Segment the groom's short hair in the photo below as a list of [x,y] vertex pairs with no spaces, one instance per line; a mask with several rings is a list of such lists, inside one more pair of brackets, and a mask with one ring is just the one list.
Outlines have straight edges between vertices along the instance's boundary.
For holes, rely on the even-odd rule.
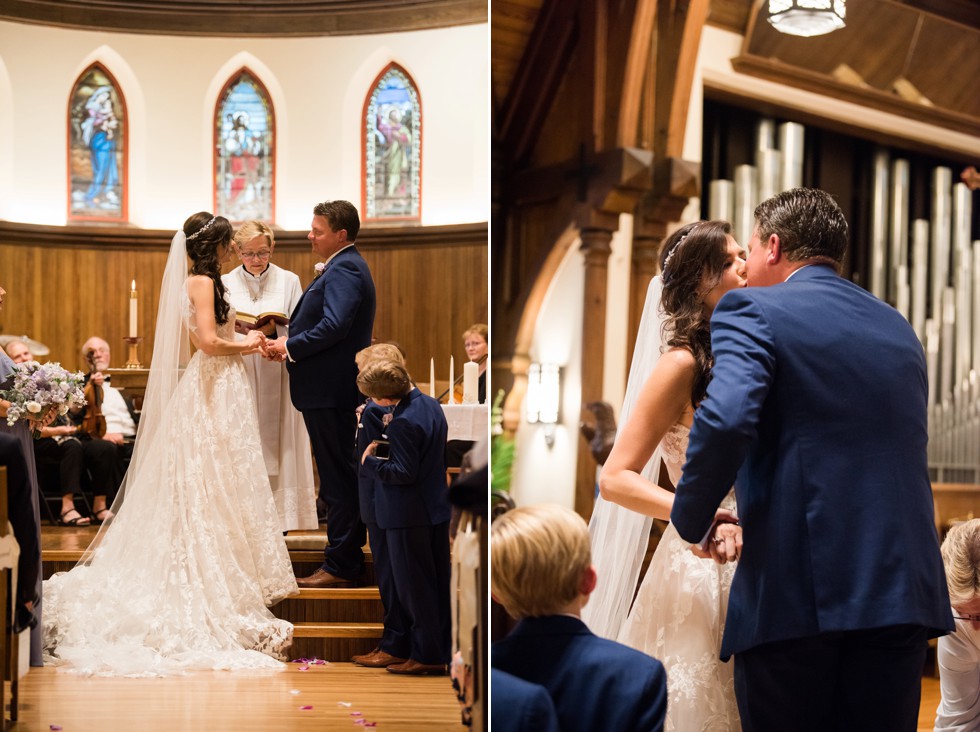
[[322,216],[327,219],[332,231],[336,232],[342,229],[347,230],[347,242],[355,242],[359,231],[360,223],[357,209],[350,202],[343,200],[337,200],[318,203],[314,208],[314,216]]
[[510,510],[493,521],[491,528],[491,588],[494,596],[513,618],[548,616],[561,612],[580,594],[583,575],[591,565],[591,549],[588,528],[582,517],[569,509],[553,504],[539,504]]
[[773,233],[779,237],[782,252],[787,259],[794,262],[815,259],[823,260],[839,266],[843,261],[847,246],[848,226],[842,211],[834,199],[826,191],[810,188],[795,188],[775,195],[759,204],[754,211],[760,241],[765,243]]

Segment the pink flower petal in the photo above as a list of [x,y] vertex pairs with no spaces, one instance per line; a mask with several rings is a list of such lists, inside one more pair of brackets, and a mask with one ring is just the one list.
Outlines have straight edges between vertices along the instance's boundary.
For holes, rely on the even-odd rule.
[[305,705],[298,708],[302,711],[312,710],[314,706],[310,705]]
[[306,665],[299,667],[298,670],[299,671],[303,672],[309,670],[309,666],[307,665]]
[[337,706],[340,706],[348,708],[352,706],[352,703],[350,702],[339,701]]
[[355,711],[350,713],[350,716],[363,716],[363,713],[359,711]]
[[62,726],[54,724],[50,724],[52,725],[49,725],[49,729],[56,732],[62,730]]

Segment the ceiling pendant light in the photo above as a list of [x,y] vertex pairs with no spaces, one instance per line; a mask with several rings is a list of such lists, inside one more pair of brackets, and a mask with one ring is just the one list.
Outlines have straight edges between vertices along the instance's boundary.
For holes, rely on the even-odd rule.
[[771,25],[781,32],[792,35],[808,37],[826,34],[844,27],[845,9],[846,0],[768,0],[769,15],[768,20]]

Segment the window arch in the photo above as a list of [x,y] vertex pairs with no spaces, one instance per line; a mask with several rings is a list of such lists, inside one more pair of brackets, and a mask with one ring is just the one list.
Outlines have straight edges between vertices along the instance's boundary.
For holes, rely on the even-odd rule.
[[422,121],[420,97],[416,85],[408,73],[396,63],[390,63],[376,78],[365,101],[362,121],[364,132],[363,184],[362,208],[366,220],[420,220],[421,142]]
[[94,63],[81,73],[73,86],[68,107],[68,221],[105,221],[126,222],[128,217],[128,123],[125,98],[115,78],[101,63]]
[[216,106],[214,132],[214,212],[236,223],[252,219],[273,223],[274,207],[275,123],[274,111],[269,93],[254,73],[244,67],[230,77],[219,95]]

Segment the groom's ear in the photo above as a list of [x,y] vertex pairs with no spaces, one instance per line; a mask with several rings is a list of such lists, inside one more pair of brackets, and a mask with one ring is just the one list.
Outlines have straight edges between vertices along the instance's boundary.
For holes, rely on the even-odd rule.
[[775,265],[779,264],[782,258],[782,254],[781,243],[777,234],[771,234],[766,243],[767,250],[766,259],[766,263],[769,265]]

